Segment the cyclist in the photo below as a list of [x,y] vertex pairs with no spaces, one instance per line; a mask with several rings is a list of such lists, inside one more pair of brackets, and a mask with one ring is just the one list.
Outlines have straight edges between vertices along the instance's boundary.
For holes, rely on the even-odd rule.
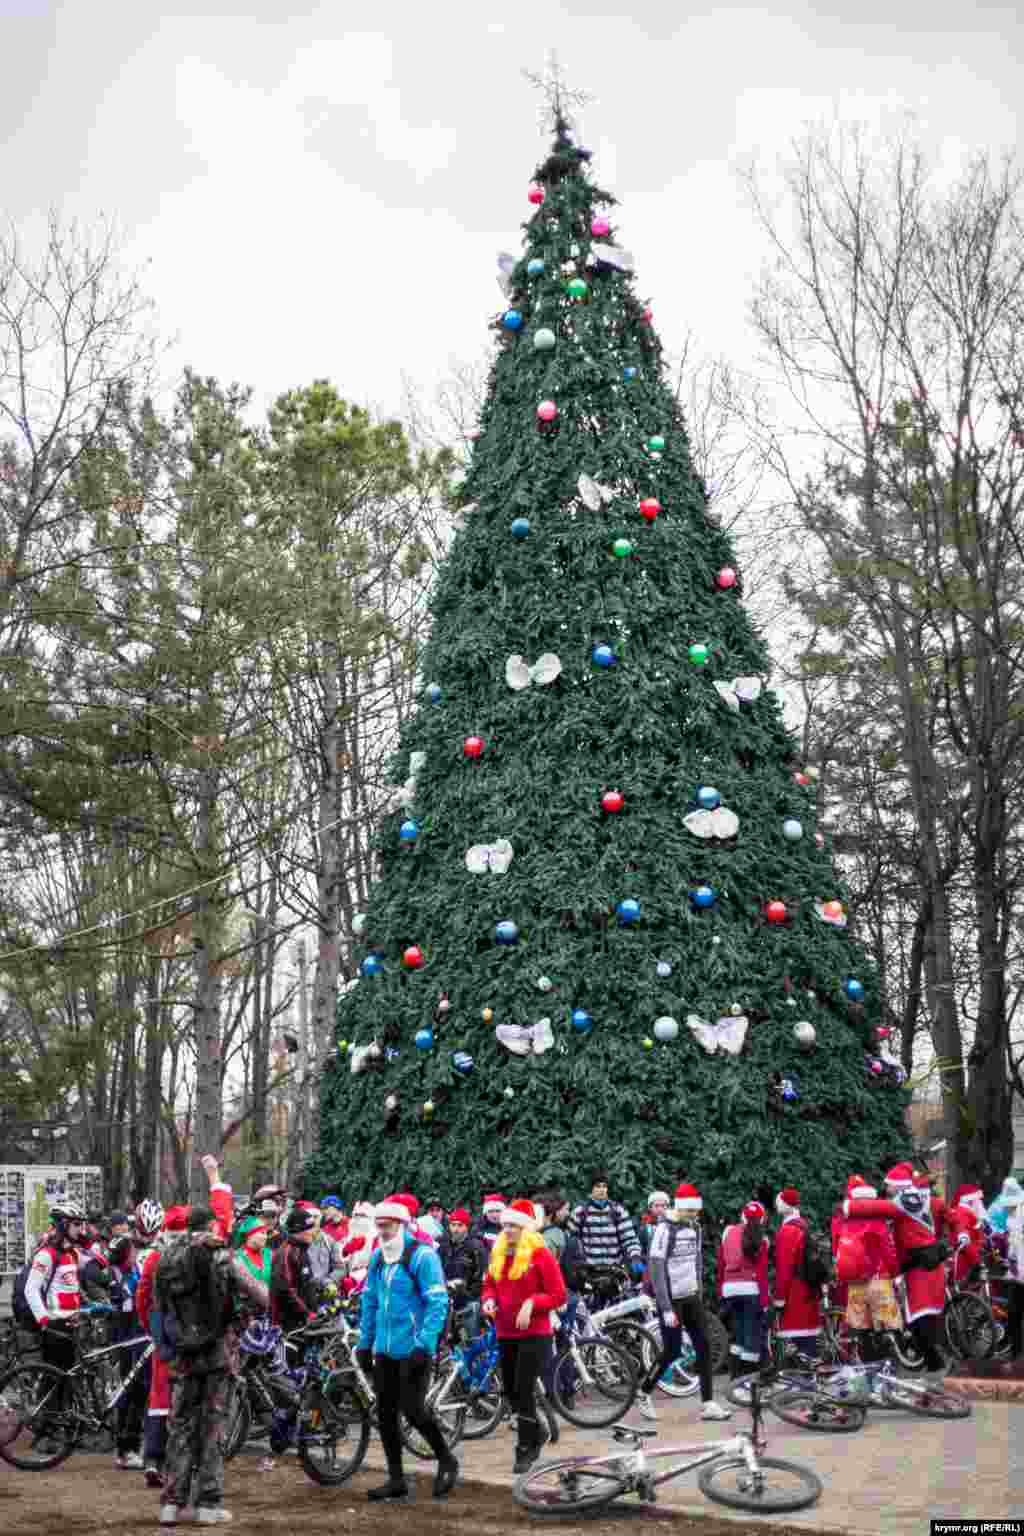
[[700,1215],[704,1204],[694,1185],[682,1182],[676,1190],[672,1209],[657,1222],[649,1249],[649,1275],[661,1319],[662,1355],[640,1385],[637,1402],[641,1415],[651,1420],[657,1417],[651,1398],[655,1384],[682,1354],[682,1332],[685,1327],[693,1344],[699,1376],[704,1420],[723,1420],[731,1417],[730,1411],[713,1399],[711,1363],[701,1292],[703,1273],[703,1251]]
[[[146,1199],[137,1206],[133,1215],[134,1236],[123,1236],[115,1240],[110,1249],[110,1302],[113,1309],[110,1334],[111,1342],[121,1342],[139,1334],[135,1308],[135,1293],[146,1261],[155,1248],[164,1220],[163,1208],[158,1201]],[[118,1406],[115,1466],[123,1470],[143,1470],[144,1462],[141,1452],[145,1414],[150,1385],[150,1368],[147,1364],[136,1376]],[[138,1360],[141,1349],[119,1351],[117,1358],[122,1379],[128,1376]]]
[[487,1255],[481,1243],[470,1234],[470,1216],[468,1210],[459,1207],[448,1215],[448,1233],[440,1238],[438,1250],[445,1278],[452,1295],[453,1316],[461,1325],[464,1337],[468,1340],[475,1338],[479,1329],[480,1293],[487,1262]]
[[877,1200],[877,1193],[860,1175],[854,1174],[847,1180],[847,1194],[835,1239],[837,1275],[846,1287],[846,1323],[861,1359],[865,1364],[884,1359],[889,1352],[888,1335],[901,1329],[901,1319],[893,1282],[899,1271],[897,1251],[889,1222],[880,1216],[864,1216],[865,1202]]
[[666,1215],[672,1205],[672,1201],[666,1191],[654,1191],[649,1197],[646,1210],[639,1224],[639,1240],[644,1258],[648,1259],[651,1242],[658,1224]]
[[502,1193],[494,1192],[483,1196],[481,1216],[473,1229],[473,1234],[482,1244],[488,1255],[501,1234],[501,1214],[506,1204]]
[[958,1285],[968,1284],[974,1277],[981,1260],[984,1235],[983,1223],[985,1216],[983,1190],[976,1184],[960,1185],[946,1213],[946,1226],[954,1250],[953,1261],[953,1278]]
[[[50,1209],[51,1232],[47,1241],[33,1256],[25,1286],[25,1299],[40,1332],[40,1346],[43,1362],[68,1372],[75,1365],[76,1351],[74,1335],[65,1325],[77,1322],[81,1304],[78,1246],[85,1226],[85,1213],[77,1201],[65,1200]],[[63,1406],[63,1387],[57,1406]],[[41,1435],[45,1440],[45,1429],[41,1429]]]

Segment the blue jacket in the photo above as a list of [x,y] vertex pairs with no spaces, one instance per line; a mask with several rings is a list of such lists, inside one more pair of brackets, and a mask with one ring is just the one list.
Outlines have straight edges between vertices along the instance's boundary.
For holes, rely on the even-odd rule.
[[360,1349],[373,1349],[375,1354],[397,1359],[407,1358],[414,1349],[425,1349],[431,1356],[435,1353],[447,1314],[448,1300],[444,1275],[438,1252],[425,1243],[418,1242],[406,1232],[405,1248],[415,1247],[407,1268],[401,1259],[393,1264],[385,1264],[379,1248],[371,1259],[361,1300]]

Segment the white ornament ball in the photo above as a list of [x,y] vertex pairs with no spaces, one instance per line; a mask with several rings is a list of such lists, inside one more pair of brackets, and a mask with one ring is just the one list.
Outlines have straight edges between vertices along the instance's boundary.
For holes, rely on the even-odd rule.
[[802,1049],[809,1050],[814,1047],[816,1040],[816,1031],[813,1025],[808,1021],[798,1021],[793,1027],[793,1034],[797,1043]]
[[547,327],[541,327],[534,333],[533,343],[535,350],[550,350],[556,345],[556,337],[554,331]]
[[670,1016],[662,1016],[655,1021],[653,1027],[653,1034],[658,1041],[671,1041],[677,1038],[679,1031],[679,1025],[677,1020]]
[[549,993],[553,988],[553,981],[548,977],[544,975],[537,978],[536,985],[538,989],[543,993]]
[[515,1089],[510,1085],[504,1088],[503,1092],[506,1099],[513,1099],[515,1096]]
[[720,936],[715,935],[712,939],[712,945],[716,946],[720,945],[722,941]]
[[351,927],[354,936],[359,936],[364,932],[367,921],[367,913],[359,912],[354,915],[352,920]]
[[734,1002],[731,1006],[730,1012],[734,1016],[741,1016],[743,1011],[742,1007],[738,1002]]
[[390,1093],[384,1101],[384,1107],[387,1112],[394,1112],[398,1107],[398,1099],[396,1095]]
[[788,841],[793,842],[799,841],[803,835],[803,828],[801,823],[797,820],[793,818],[788,818],[783,823],[782,829],[784,838]]
[[658,961],[656,967],[656,973],[661,978],[668,978],[672,973],[672,967],[670,963],[666,961]]

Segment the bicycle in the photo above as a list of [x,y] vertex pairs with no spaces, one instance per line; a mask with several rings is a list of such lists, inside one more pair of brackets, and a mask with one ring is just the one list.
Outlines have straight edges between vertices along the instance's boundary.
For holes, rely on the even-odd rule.
[[[62,1464],[88,1435],[112,1434],[116,1409],[153,1353],[154,1343],[146,1334],[84,1351],[68,1371],[36,1361],[17,1364],[0,1381],[0,1403],[7,1430],[0,1440],[0,1457],[21,1470],[44,1471]],[[136,1351],[144,1346],[125,1378],[115,1373],[115,1358],[121,1351]],[[83,1317],[111,1309],[99,1307],[81,1310]]]
[[[455,1342],[448,1352],[440,1355],[436,1369],[436,1381],[427,1396],[427,1406],[443,1426],[446,1417],[454,1412],[462,1414],[461,1438],[480,1439],[493,1432],[506,1414],[506,1403],[500,1370],[498,1341],[493,1324],[488,1324],[476,1339],[463,1344]],[[557,1443],[560,1434],[556,1418],[552,1411],[542,1381],[537,1381],[536,1406],[544,1443]],[[425,1459],[433,1454],[414,1431],[411,1439],[404,1441],[413,1452]]]
[[[788,1423],[814,1431],[835,1433],[856,1431],[863,1427],[867,1417],[865,1405],[857,1400],[860,1394],[849,1389],[846,1366],[837,1367],[827,1363],[795,1364],[769,1367],[760,1373],[759,1381],[762,1404]],[[753,1376],[732,1381],[726,1393],[728,1401],[739,1407],[749,1404]]]
[[944,1327],[946,1341],[952,1355],[959,1360],[980,1360],[992,1358],[999,1342],[999,1330],[993,1309],[980,1295],[957,1282],[954,1274],[947,1270]]
[[[698,1468],[698,1485],[705,1496],[726,1506],[764,1514],[796,1511],[818,1501],[823,1485],[815,1473],[800,1464],[760,1454],[765,1445],[759,1383],[755,1377],[751,1391],[751,1427],[723,1440],[679,1445],[647,1451],[644,1442],[657,1436],[657,1429],[616,1423],[612,1428],[613,1440],[633,1447],[628,1453],[601,1457],[582,1457],[537,1464],[513,1483],[514,1499],[533,1514],[549,1517],[592,1513],[633,1492],[645,1503],[656,1502],[658,1487]],[[660,1473],[656,1466],[683,1457],[691,1458]]]
[[606,1428],[630,1410],[638,1391],[639,1377],[632,1355],[593,1329],[585,1303],[577,1302],[576,1306],[568,1308],[562,1324],[561,1339],[551,1380],[551,1402],[557,1412],[575,1426],[585,1428]]
[[[852,1365],[845,1368],[850,1382],[850,1399],[864,1401],[869,1407],[885,1410],[905,1410],[922,1416],[945,1419],[961,1419],[971,1417],[971,1404],[967,1399],[924,1381],[895,1376],[892,1360],[877,1363]],[[863,1379],[855,1386],[854,1377]]]
[[[621,1299],[590,1313],[590,1320],[595,1330],[628,1352],[633,1359],[640,1379],[645,1378],[660,1357],[662,1349],[661,1320],[655,1300],[639,1286],[625,1285]],[[699,1390],[699,1376],[696,1371],[696,1353],[688,1332],[683,1328],[681,1355],[662,1375],[657,1384],[659,1390],[672,1397],[689,1397]],[[705,1327],[712,1374],[717,1374],[724,1366],[729,1346],[728,1333],[720,1318],[712,1312],[705,1312]]]

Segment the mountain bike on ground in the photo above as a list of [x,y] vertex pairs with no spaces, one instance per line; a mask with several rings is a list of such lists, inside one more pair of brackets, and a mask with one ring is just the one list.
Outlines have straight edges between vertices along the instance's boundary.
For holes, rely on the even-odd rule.
[[750,1403],[751,1427],[725,1439],[656,1448],[645,1445],[659,1433],[655,1428],[617,1423],[610,1428],[613,1440],[631,1448],[604,1456],[593,1456],[538,1463],[513,1484],[514,1499],[533,1514],[549,1517],[590,1514],[632,1493],[643,1503],[656,1502],[658,1487],[698,1468],[698,1483],[705,1496],[723,1505],[763,1514],[789,1512],[811,1505],[821,1497],[822,1483],[813,1471],[799,1464],[761,1454],[766,1444],[758,1377],[752,1379]]
[[847,1376],[851,1367],[823,1362],[807,1362],[798,1357],[783,1366],[775,1365],[731,1383],[726,1393],[728,1401],[739,1406],[747,1406],[756,1378],[763,1406],[788,1423],[814,1431],[835,1433],[856,1431],[863,1427],[867,1414],[866,1390],[862,1390],[860,1379]]

